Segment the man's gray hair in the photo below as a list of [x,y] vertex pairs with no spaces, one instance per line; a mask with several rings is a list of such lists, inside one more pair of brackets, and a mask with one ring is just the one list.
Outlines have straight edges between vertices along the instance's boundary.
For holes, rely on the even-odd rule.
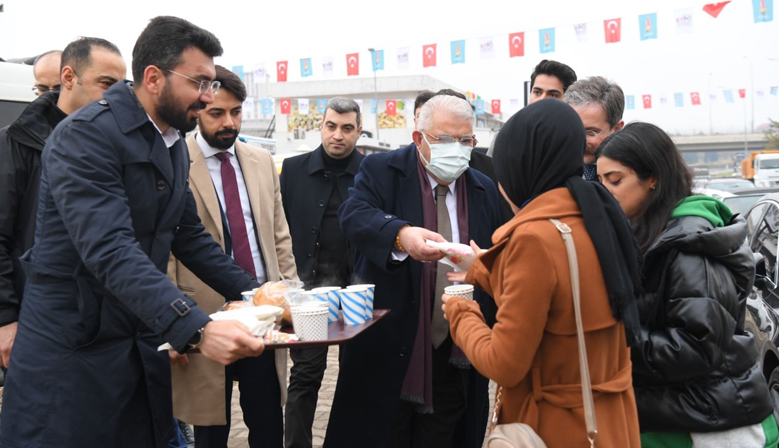
[[433,114],[442,111],[450,113],[463,120],[472,122],[474,118],[474,114],[473,109],[467,101],[455,96],[447,95],[436,95],[426,102],[421,108],[417,126],[420,131],[428,131],[432,126]]
[[619,123],[622,118],[625,105],[625,99],[623,91],[617,84],[612,82],[601,76],[593,76],[588,78],[582,79],[577,81],[568,88],[564,95],[564,101],[571,106],[584,106],[595,103],[600,104],[604,109],[609,126],[613,128]]
[[331,109],[340,114],[345,114],[351,112],[356,112],[356,124],[358,127],[361,126],[361,113],[359,105],[353,100],[348,98],[342,97],[335,97],[328,100],[325,112],[326,116],[327,109]]

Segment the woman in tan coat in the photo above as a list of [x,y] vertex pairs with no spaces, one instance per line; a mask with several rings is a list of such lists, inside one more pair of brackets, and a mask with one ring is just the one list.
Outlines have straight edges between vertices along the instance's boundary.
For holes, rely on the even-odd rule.
[[571,228],[579,263],[583,324],[598,426],[596,446],[620,448],[640,447],[638,420],[632,385],[629,343],[635,340],[638,326],[635,296],[640,283],[640,253],[625,216],[608,192],[598,184],[582,180],[585,133],[577,113],[560,101],[546,100],[530,105],[512,117],[501,130],[495,145],[494,161],[500,190],[516,214],[513,219],[493,233],[493,248],[482,254],[469,270],[465,281],[485,289],[498,304],[497,321],[492,330],[486,325],[476,302],[444,295],[444,308],[454,340],[480,372],[505,388],[499,423],[523,422],[532,426],[550,448],[589,447],[583,412],[576,328],[569,267],[562,236],[548,218],[558,219]]

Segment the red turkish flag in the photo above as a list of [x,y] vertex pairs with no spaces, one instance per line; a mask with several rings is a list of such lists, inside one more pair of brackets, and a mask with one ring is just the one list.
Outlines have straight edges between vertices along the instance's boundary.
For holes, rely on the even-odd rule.
[[346,54],[347,66],[347,76],[359,76],[359,53]]
[[491,102],[491,112],[496,115],[501,113],[501,101],[498,99],[493,99]]
[[604,20],[605,42],[608,43],[615,43],[620,42],[621,36],[621,18],[612,19]]
[[277,62],[277,82],[287,82],[288,62],[286,61],[281,61]]
[[509,50],[510,54],[509,57],[520,57],[524,56],[524,32],[519,32],[515,33],[509,34]]
[[281,114],[287,115],[291,113],[291,100],[287,98],[283,99],[281,99],[280,102]]
[[436,44],[423,45],[423,67],[436,67]]
[[721,13],[723,9],[730,1],[725,1],[717,3],[707,4],[703,6],[703,11],[711,15],[712,17],[717,18],[720,13]]
[[644,109],[650,109],[652,106],[652,100],[651,95],[642,95]]
[[396,100],[386,100],[386,114],[389,116],[395,116],[396,114]]
[[701,103],[700,96],[698,92],[691,92],[691,101],[692,105],[701,105]]
[[746,89],[740,89],[738,90],[739,94],[739,97],[743,99],[744,98],[745,98],[746,93]]

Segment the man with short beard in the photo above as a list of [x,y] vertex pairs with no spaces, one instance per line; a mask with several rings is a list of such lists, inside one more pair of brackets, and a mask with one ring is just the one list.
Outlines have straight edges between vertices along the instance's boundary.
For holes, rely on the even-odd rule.
[[[256,278],[259,283],[297,278],[290,234],[283,208],[277,171],[271,155],[267,150],[236,141],[241,128],[242,104],[247,95],[245,86],[239,77],[226,68],[216,65],[216,80],[221,83],[219,93],[200,115],[197,132],[186,139],[191,162],[189,182],[200,218],[206,230],[240,266]],[[234,378],[238,379],[244,420],[249,430],[248,440],[250,448],[265,447],[281,448],[284,436],[282,407],[286,392],[287,349],[277,349],[259,356],[240,360],[226,367],[207,359],[201,354],[174,356],[176,361],[172,367],[174,413],[177,418],[195,425],[195,447],[200,448],[226,448],[230,429],[230,401]],[[205,312],[215,312],[226,300],[201,281],[180,260],[172,259],[168,268],[169,278],[183,290],[190,290],[193,298]]]
[[140,447],[166,448],[176,426],[172,415],[169,354],[157,349],[165,340],[180,354],[197,347],[204,356],[225,365],[245,357],[260,355],[265,346],[237,321],[213,321],[196,303],[170,281],[165,273],[171,252],[219,294],[238,301],[241,292],[260,285],[233,261],[203,228],[187,181],[190,165],[185,144],[179,133],[193,130],[200,112],[218,91],[213,60],[223,52],[216,36],[178,17],[156,17],[141,34],[133,50],[132,67],[134,83],[118,82],[105,92],[102,100],[89,104],[62,121],[47,140],[41,159],[42,167],[34,247],[21,258],[27,274],[25,297],[13,351],[14,363],[5,382],[0,447],[42,446],[135,448]]

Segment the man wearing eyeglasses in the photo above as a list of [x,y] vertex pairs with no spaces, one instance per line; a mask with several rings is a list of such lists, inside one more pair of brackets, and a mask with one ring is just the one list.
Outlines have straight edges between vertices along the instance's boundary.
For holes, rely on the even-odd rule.
[[606,137],[619,130],[625,125],[622,119],[625,103],[625,99],[622,89],[616,84],[599,75],[579,80],[570,86],[564,95],[564,101],[573,107],[579,115],[583,122],[586,134],[586,149],[584,157],[584,178],[588,180],[597,181],[597,170],[595,162],[595,151]]
[[[445,273],[451,269],[437,262],[443,256],[440,251],[426,244],[427,240],[468,244],[471,239],[482,247],[490,247],[492,233],[500,223],[495,183],[481,173],[468,167],[471,152],[476,142],[473,133],[474,110],[467,101],[450,95],[436,95],[422,106],[413,136],[414,144],[391,152],[371,155],[363,161],[348,198],[339,209],[339,220],[345,236],[357,248],[354,277],[362,282],[375,284],[375,308],[392,311],[370,331],[344,344],[339,376],[324,447],[362,446],[379,447],[451,447],[453,435],[467,404],[470,364],[461,351],[453,343],[440,306],[443,288],[450,284]],[[483,294],[475,294],[476,300],[483,305],[490,298]]]
[[166,448],[176,428],[172,411],[169,354],[157,348],[166,340],[180,354],[197,347],[204,356],[225,365],[263,352],[264,344],[237,321],[214,321],[165,275],[171,253],[221,296],[239,301],[241,292],[260,285],[235,263],[203,228],[187,181],[190,167],[186,144],[179,133],[194,130],[198,117],[218,89],[213,58],[222,54],[221,44],[213,34],[177,17],[158,17],[151,20],[138,39],[133,51],[132,68],[134,83],[117,82],[103,94],[104,98],[77,111],[59,124],[47,142],[41,158],[42,167],[35,244],[22,258],[27,276],[24,303],[13,351],[13,364],[4,387],[0,447],[40,446],[87,447]]
[[36,96],[42,95],[50,91],[60,90],[61,84],[60,75],[62,51],[57,50],[53,50],[42,54],[36,58],[33,64],[33,72],[36,82],[32,89]]
[[0,367],[9,369],[11,353],[16,333],[25,280],[25,276],[18,258],[32,246],[34,233],[41,171],[40,158],[45,142],[55,127],[70,114],[93,101],[100,99],[106,89],[126,76],[126,66],[117,47],[104,39],[84,37],[70,43],[63,52],[49,53],[41,58],[47,59],[42,66],[55,59],[59,63],[61,53],[63,89],[59,90],[60,75],[56,76],[58,90],[44,94],[29,105],[15,122],[0,131]]

